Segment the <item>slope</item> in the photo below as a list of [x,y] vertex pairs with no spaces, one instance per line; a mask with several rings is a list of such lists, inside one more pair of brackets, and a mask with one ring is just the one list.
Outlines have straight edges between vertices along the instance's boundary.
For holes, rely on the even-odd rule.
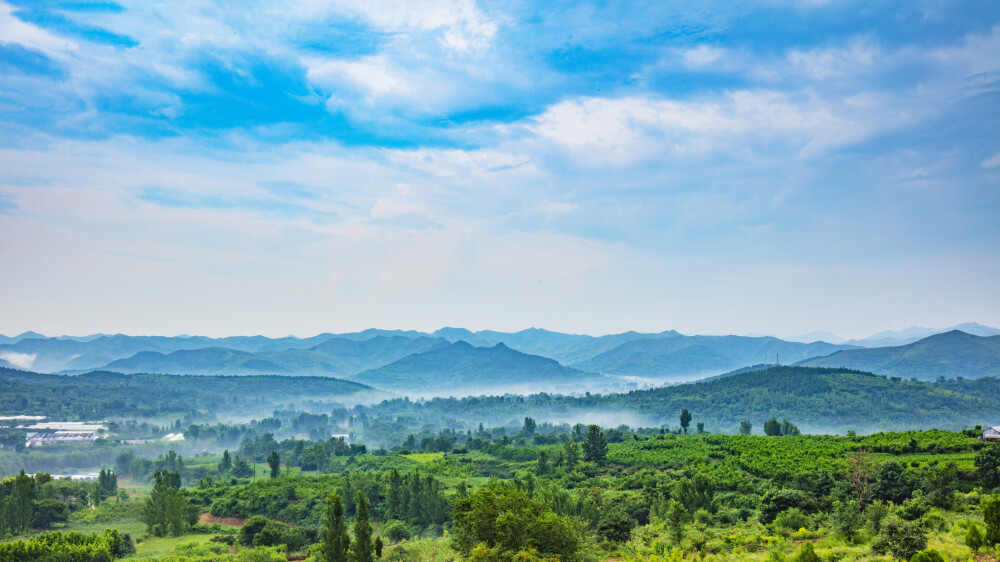
[[491,347],[475,347],[462,341],[423,353],[411,355],[388,365],[358,374],[350,379],[382,389],[422,394],[446,392],[453,394],[536,391],[546,389],[568,392],[600,381],[603,377],[566,367],[549,358],[521,353],[501,343]]
[[644,377],[665,380],[672,380],[713,375],[768,360],[773,360],[779,355],[781,361],[790,363],[811,357],[826,355],[845,347],[824,342],[801,343],[785,341],[772,337],[716,336],[689,336],[679,335],[671,338],[639,339],[627,342],[592,359],[570,365],[575,368],[602,373],[607,375]]
[[955,330],[928,337],[908,345],[893,347],[844,350],[825,357],[815,358],[800,362],[802,366],[841,367],[868,371],[878,374],[930,381],[942,377],[948,378],[955,377],[975,378],[1000,375],[1000,336],[980,337]]

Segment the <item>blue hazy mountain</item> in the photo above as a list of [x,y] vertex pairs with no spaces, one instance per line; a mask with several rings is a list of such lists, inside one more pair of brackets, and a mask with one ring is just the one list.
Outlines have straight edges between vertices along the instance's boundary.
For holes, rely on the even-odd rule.
[[333,338],[307,349],[252,352],[216,347],[175,351],[167,354],[153,351],[140,352],[131,357],[111,362],[103,368],[113,372],[209,375],[287,374],[343,377],[387,364],[409,355],[449,345],[444,339],[421,337],[414,338],[398,336],[378,336],[365,340]]
[[406,357],[387,365],[358,374],[350,379],[379,389],[418,394],[446,393],[454,395],[491,393],[516,393],[558,388],[568,392],[576,388],[584,390],[603,383],[605,377],[564,366],[552,359],[520,352],[500,343],[492,347],[476,347],[464,341],[459,341],[440,348]]
[[697,378],[719,374],[749,365],[772,362],[793,363],[808,358],[829,354],[847,347],[823,342],[804,343],[790,342],[771,337],[719,336],[691,336],[678,335],[668,338],[638,339],[630,341],[588,360],[570,365],[576,368],[608,375],[641,377],[662,380],[673,380]]
[[943,377],[947,378],[962,377],[971,379],[989,376],[1000,376],[1000,335],[983,337],[956,330],[933,335],[906,345],[890,347],[842,350],[827,356],[809,359],[798,363],[804,366],[847,368],[866,371],[881,375],[911,378],[928,381]]

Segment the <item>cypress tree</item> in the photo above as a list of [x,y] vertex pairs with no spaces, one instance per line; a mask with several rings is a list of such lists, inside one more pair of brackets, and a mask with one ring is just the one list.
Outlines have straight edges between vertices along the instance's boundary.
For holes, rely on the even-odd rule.
[[328,499],[326,505],[321,558],[323,562],[348,562],[348,551],[350,540],[347,533],[342,500],[335,491]]
[[373,562],[373,555],[372,529],[369,519],[369,503],[367,498],[363,492],[359,491],[357,493],[356,515],[353,528],[354,540],[353,549],[355,562]]

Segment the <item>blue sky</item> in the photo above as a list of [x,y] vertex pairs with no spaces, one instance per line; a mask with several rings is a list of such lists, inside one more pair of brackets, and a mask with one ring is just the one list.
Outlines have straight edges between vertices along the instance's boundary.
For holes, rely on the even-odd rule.
[[511,330],[534,326],[581,333],[675,329],[688,333],[800,333],[822,329],[849,337],[913,325],[945,326],[972,320],[1000,326],[1000,142],[1000,14],[994,1],[866,2],[835,1],[562,3],[442,1],[118,2],[0,1],[0,310],[0,331],[305,335],[371,327],[431,329],[446,325]]

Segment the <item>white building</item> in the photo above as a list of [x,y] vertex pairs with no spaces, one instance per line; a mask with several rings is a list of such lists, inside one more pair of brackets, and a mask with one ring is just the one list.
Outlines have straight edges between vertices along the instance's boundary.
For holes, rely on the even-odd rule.
[[1000,441],[1000,425],[986,428],[983,432],[981,439],[992,442]]

